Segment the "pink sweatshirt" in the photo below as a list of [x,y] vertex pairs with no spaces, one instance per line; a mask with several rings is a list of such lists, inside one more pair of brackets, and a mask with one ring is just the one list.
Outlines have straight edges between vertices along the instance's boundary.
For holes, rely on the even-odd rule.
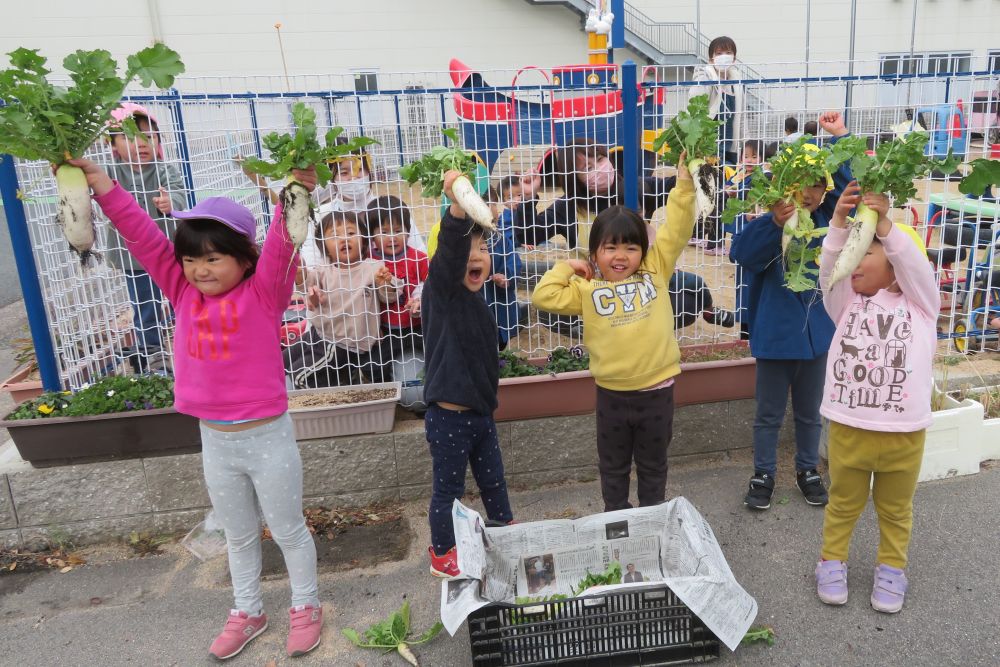
[[173,245],[131,195],[117,184],[112,191],[95,199],[126,242],[128,250],[138,259],[173,305],[176,317],[176,331],[174,345],[175,407],[179,412],[204,419],[233,420],[266,418],[282,414],[287,410],[287,394],[279,338],[280,319],[289,302],[298,265],[278,205],[254,274],[223,295],[206,296],[186,280],[182,266],[175,259]]
[[853,291],[848,277],[830,288],[829,280],[833,267],[848,237],[848,230],[831,227],[823,243],[820,277],[825,307],[837,328],[829,351],[821,415],[839,423],[870,431],[909,432],[921,430],[931,425],[932,362],[937,340],[936,322],[940,307],[940,296],[931,265],[912,239],[894,226],[887,236],[879,239],[892,266],[901,292],[880,291],[872,297],[866,297]]

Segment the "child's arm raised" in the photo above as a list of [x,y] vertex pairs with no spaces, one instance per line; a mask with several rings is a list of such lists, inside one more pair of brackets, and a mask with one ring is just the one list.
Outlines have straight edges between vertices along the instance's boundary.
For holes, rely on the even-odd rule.
[[567,260],[558,263],[546,272],[535,287],[531,297],[532,304],[537,308],[549,312],[564,315],[578,315],[582,313],[582,294],[576,281],[572,280],[575,275],[589,281],[593,276],[593,270],[589,263],[583,260]]
[[466,217],[465,212],[452,196],[451,185],[461,173],[453,170],[447,172],[444,177],[444,193],[452,202],[442,218],[439,227],[436,249],[430,263],[428,278],[429,289],[441,294],[453,294],[466,289],[463,282],[467,269],[473,232],[477,230],[476,224]]
[[841,280],[831,287],[830,280],[836,261],[848,239],[847,216],[861,202],[861,191],[856,181],[851,181],[838,199],[830,223],[830,229],[823,241],[819,280],[823,295],[824,306],[832,320],[836,323],[854,295],[850,280]]
[[83,170],[88,185],[94,193],[94,198],[125,241],[127,248],[146,269],[155,283],[172,302],[176,303],[179,296],[187,284],[182,268],[175,258],[173,245],[147,213],[139,206],[134,197],[118,185],[98,166],[89,159],[70,159],[66,163]]
[[657,231],[654,248],[659,269],[668,277],[672,274],[678,258],[692,235],[696,219],[695,214],[695,191],[692,177],[686,166],[688,156],[682,152],[678,161],[676,182],[667,200],[667,220]]
[[[832,175],[834,185],[833,189],[824,200],[820,207],[828,216],[832,216],[841,195],[849,183],[854,179],[850,167],[850,160],[842,164]],[[832,145],[849,134],[841,113],[833,111],[828,111],[821,114],[818,118],[818,123],[821,128],[833,136],[828,144]]]
[[[268,230],[253,278],[257,292],[271,308],[283,310],[289,302],[299,267],[299,255],[295,253],[295,248],[287,229],[282,207],[279,202],[275,207],[271,224]],[[316,186],[316,174],[314,169],[293,171],[294,178],[311,192]]]
[[928,318],[935,321],[941,309],[940,294],[934,272],[926,254],[908,234],[897,228],[887,217],[889,203],[886,195],[875,195],[866,193],[863,198],[864,204],[881,215],[875,234],[882,244],[887,258],[893,268],[896,282],[905,297]]

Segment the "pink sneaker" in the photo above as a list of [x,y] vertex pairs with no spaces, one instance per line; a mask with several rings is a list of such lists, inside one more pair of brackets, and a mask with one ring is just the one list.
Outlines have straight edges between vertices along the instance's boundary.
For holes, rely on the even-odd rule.
[[724,246],[720,245],[713,248],[709,248],[705,250],[704,254],[708,256],[724,256],[727,254]]
[[216,660],[225,660],[233,657],[240,653],[247,644],[266,630],[268,623],[266,615],[250,616],[245,612],[240,611],[232,609],[222,632],[216,637],[211,646],[209,652]]
[[286,647],[289,657],[298,657],[304,655],[317,647],[321,641],[322,619],[322,608],[309,605],[300,605],[289,609],[290,627]]

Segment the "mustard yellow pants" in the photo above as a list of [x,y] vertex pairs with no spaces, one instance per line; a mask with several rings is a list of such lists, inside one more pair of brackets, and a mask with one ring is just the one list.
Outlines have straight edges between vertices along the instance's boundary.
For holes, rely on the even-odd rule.
[[912,527],[912,502],[923,456],[925,431],[907,432],[875,432],[831,422],[829,434],[829,468],[831,483],[824,519],[822,558],[847,561],[853,529],[867,503],[870,489],[879,521],[880,537],[877,562],[901,569],[905,568]]

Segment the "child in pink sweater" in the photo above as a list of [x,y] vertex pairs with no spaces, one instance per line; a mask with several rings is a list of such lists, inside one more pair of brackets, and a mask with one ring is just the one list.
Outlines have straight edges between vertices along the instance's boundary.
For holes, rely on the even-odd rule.
[[[848,596],[846,560],[855,523],[866,505],[871,489],[881,534],[870,604],[878,611],[894,614],[902,608],[907,587],[905,570],[912,527],[912,502],[922,461],[926,428],[931,424],[931,374],[940,297],[923,242],[911,227],[892,223],[887,216],[889,205],[887,196],[861,192],[856,182],[851,182],[840,197],[823,244],[820,275],[824,306],[837,327],[829,353],[821,414],[830,419],[829,451],[830,489],[824,520],[822,558],[816,568],[817,594],[825,604],[844,605]],[[861,202],[879,214],[875,240],[850,278],[831,285],[830,275],[848,237],[846,215]]]
[[[261,561],[259,503],[270,530],[284,556],[293,593],[287,649],[290,656],[303,655],[319,645],[323,612],[318,596],[315,546],[302,514],[302,467],[287,404],[278,328],[293,287],[298,262],[279,205],[261,253],[255,243],[256,220],[250,210],[222,197],[208,198],[186,212],[173,214],[181,220],[173,243],[131,196],[90,160],[69,160],[82,169],[99,205],[125,241],[128,249],[170,301],[176,314],[175,365],[175,408],[200,419],[204,473],[213,508],[225,531],[235,602],[224,628],[210,647],[210,655],[220,660],[234,656],[267,627],[260,581]],[[314,171],[301,171],[295,177],[312,189],[316,181]]]

